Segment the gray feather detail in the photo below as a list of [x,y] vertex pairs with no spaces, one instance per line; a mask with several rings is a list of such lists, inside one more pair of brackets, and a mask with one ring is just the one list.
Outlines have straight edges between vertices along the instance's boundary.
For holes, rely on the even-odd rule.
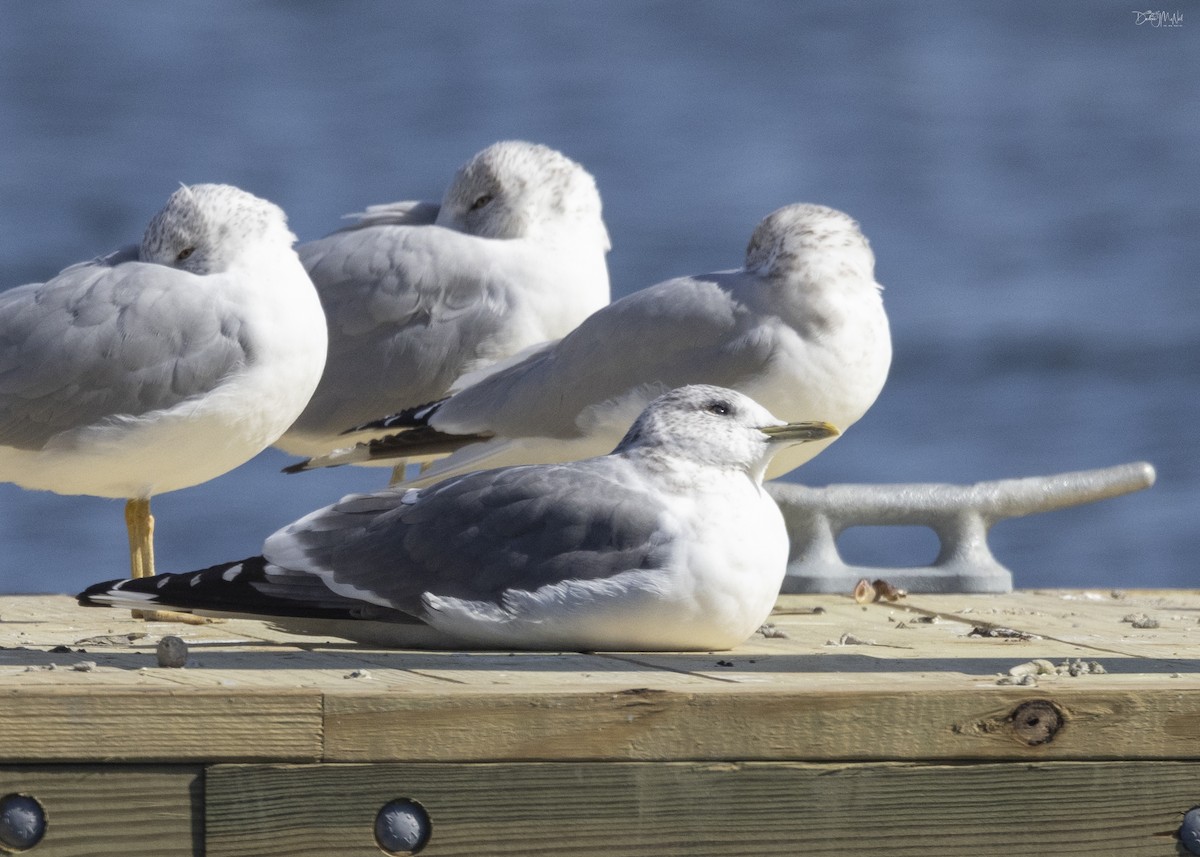
[[226,376],[248,362],[248,334],[234,315],[215,303],[204,278],[166,266],[130,261],[126,249],[99,260],[72,266],[49,282],[18,287],[0,295],[0,444],[26,449],[39,449],[60,432],[123,417],[134,417],[173,406],[216,388]]
[[351,497],[306,517],[268,538],[263,553],[272,564],[317,575],[336,591],[340,585],[369,593],[373,602],[413,615],[422,616],[424,593],[503,604],[506,590],[532,591],[560,581],[606,578],[629,570],[662,568],[667,560],[666,538],[660,534],[660,503],[638,486],[641,481],[628,460],[606,457],[563,467],[515,467],[469,474],[420,491],[388,491]]
[[[588,407],[654,382],[655,389],[647,391],[646,401],[668,389],[698,382],[736,388],[762,371],[771,355],[770,333],[742,301],[739,284],[749,276],[735,271],[669,281],[628,296],[597,311],[553,347],[535,353],[523,361],[499,371],[441,403],[430,424],[448,433],[488,433],[503,437],[545,437],[567,439],[583,436],[578,417]],[[654,378],[646,377],[646,365],[655,367]],[[727,343],[722,349],[711,348],[713,342]],[[619,359],[604,359],[604,354],[619,354]],[[476,423],[473,414],[484,415],[484,421]],[[556,390],[556,396],[546,397],[545,390]]]
[[490,260],[481,258],[479,240],[436,225],[418,227],[382,225],[339,233],[299,246],[298,253],[320,294],[331,332],[326,372],[309,406],[291,430],[299,432],[332,433],[394,411],[400,406],[440,399],[455,380],[477,362],[491,362],[507,350],[505,327],[514,298],[508,278],[492,279],[480,273],[489,270]]

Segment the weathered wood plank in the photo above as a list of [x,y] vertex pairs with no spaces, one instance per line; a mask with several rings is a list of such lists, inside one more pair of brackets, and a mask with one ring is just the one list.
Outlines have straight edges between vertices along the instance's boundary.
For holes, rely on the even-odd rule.
[[26,689],[8,688],[0,689],[0,759],[9,762],[67,761],[144,762],[191,762],[241,760],[319,760],[322,752],[322,698],[319,693],[288,690],[244,693],[233,690],[143,691],[39,687]]
[[[306,643],[253,621],[192,628],[132,621],[123,611],[84,610],[62,597],[0,597],[0,758],[28,761],[171,761],[244,760],[429,761],[793,759],[1087,759],[1109,754],[1145,759],[1195,758],[1200,689],[1200,592],[1147,593],[1014,593],[1002,596],[918,596],[899,603],[861,605],[841,596],[787,596],[772,620],[788,637],[756,637],[732,652],[676,654],[482,653],[379,651],[319,640]],[[1053,741],[1030,747],[1016,742],[1003,724],[1021,700],[1051,699],[1065,714],[1065,726]],[[1039,678],[1037,688],[997,687],[996,674],[1036,657],[1061,661],[1068,657],[1101,661],[1107,675]],[[152,667],[154,642],[164,633],[179,633],[193,643],[191,665],[184,670]],[[1042,635],[1019,641],[970,634],[981,623]],[[1159,621],[1158,628],[1135,628],[1123,618],[1144,613]],[[96,668],[78,672],[70,667],[91,659]]]
[[[971,692],[968,686],[938,688],[925,681],[889,690],[825,687],[818,694],[723,686],[700,694],[646,689],[620,692],[543,695],[395,695],[329,694],[326,701],[325,756],[326,761],[717,760],[939,760],[1200,759],[1200,689],[1102,688],[1095,683],[1032,689],[984,685]],[[1045,708],[1027,708],[1034,701]]]
[[19,792],[36,798],[46,813],[47,826],[44,838],[30,853],[42,857],[198,857],[204,854],[203,797],[203,773],[200,767],[92,766],[69,767],[49,766],[33,767],[0,765],[0,796]]
[[[860,646],[860,651],[896,658],[979,657],[1010,652],[1033,651],[1035,657],[1107,658],[1112,657],[1179,659],[1184,670],[1196,671],[1200,636],[1200,593],[1188,589],[1141,593],[1125,593],[1116,598],[1106,593],[1070,591],[1018,592],[995,596],[917,595],[897,602],[860,605],[845,597],[787,596],[781,598],[772,622],[791,638],[775,645],[790,651],[809,647],[812,652],[830,651],[829,643],[847,634],[873,644]],[[1036,639],[1021,642],[1010,638],[986,638],[971,633],[974,626],[1000,626],[1033,635]],[[1125,618],[1143,615],[1158,622],[1157,628],[1136,628]],[[742,656],[758,650],[762,643],[756,639],[734,651]]]
[[843,855],[852,853],[960,857],[964,855],[1176,855],[1176,841],[1170,836],[1184,812],[1200,799],[1197,764],[1120,762],[1011,765],[811,765],[780,763],[708,764],[455,764],[433,765],[214,766],[207,771],[208,857],[378,856],[372,830],[377,810],[389,800],[403,797],[418,801],[430,814],[433,835],[422,855],[552,855],[570,857],[638,855],[704,857],[775,854]]
[[[539,683],[552,674],[555,688],[621,688],[640,681],[648,667],[581,653],[433,652],[374,650],[340,641],[296,637],[257,622],[239,621],[196,627],[134,621],[126,611],[88,610],[55,595],[0,598],[0,686],[76,686],[83,688],[116,687],[342,688],[349,676],[365,671],[369,675],[357,683],[378,692],[405,690],[436,692],[457,686],[495,688],[529,686],[530,677]],[[180,635],[190,647],[187,669],[158,669],[154,653],[158,640],[166,633]],[[660,685],[687,684],[689,677],[652,667]],[[80,673],[73,668],[90,661],[96,668]]]
[[[827,683],[818,694],[756,686],[720,685],[700,693],[649,688],[587,693],[445,693],[198,690],[83,690],[73,687],[0,690],[0,757],[8,761],[286,761],[761,760],[1138,759],[1200,759],[1200,687],[1148,688],[1142,677],[1101,676],[1030,689],[916,676],[874,676],[872,682]],[[1029,737],[1018,730],[1022,704],[1044,702],[1056,722],[1050,735]]]
[[[990,596],[920,595],[899,602],[859,605],[844,596],[784,596],[772,620],[788,638],[752,638],[731,653],[745,659],[758,654],[837,655],[846,651],[830,645],[845,633],[864,641],[850,650],[890,660],[1018,657],[1120,657],[1177,660],[1181,672],[1200,672],[1200,592],[1174,590],[1126,594],[1120,598],[1094,592],[1021,592]],[[87,610],[60,596],[0,596],[0,686],[15,679],[30,681],[23,669],[55,662],[61,667],[86,658],[130,672],[153,665],[153,646],[160,635],[175,632],[192,642],[197,663],[206,675],[188,678],[194,682],[232,670],[246,671],[281,666],[336,670],[359,659],[377,659],[376,665],[468,684],[473,676],[489,683],[505,669],[503,655],[463,655],[452,653],[383,653],[289,635],[257,622],[241,621],[196,628],[165,623],[133,622],[124,611]],[[606,671],[595,658],[570,653],[553,657],[555,665],[547,668],[558,680],[573,672]],[[1042,637],[1024,644],[970,635],[972,624],[999,624]],[[107,647],[89,642],[105,635],[119,642],[123,634],[141,634],[143,639]],[[1142,614],[1159,622],[1158,628],[1135,628],[1122,618]],[[85,678],[59,675],[55,680],[89,681]],[[47,651],[57,646],[71,649],[57,654]],[[147,670],[149,680],[162,675],[156,670]]]

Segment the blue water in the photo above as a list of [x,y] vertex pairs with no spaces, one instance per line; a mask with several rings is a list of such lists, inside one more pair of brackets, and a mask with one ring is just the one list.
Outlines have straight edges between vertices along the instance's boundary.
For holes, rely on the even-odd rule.
[[[1200,421],[1200,15],[1175,28],[1138,25],[1128,2],[895,3],[497,2],[177,2],[37,3],[0,0],[0,288],[43,278],[136,238],[179,181],[229,181],[283,205],[302,240],[336,229],[340,215],[380,201],[437,197],[456,166],[497,138],[526,138],[562,149],[597,176],[614,245],[609,261],[616,296],[675,275],[737,266],[756,221],[786,202],[819,201],[853,213],[872,241],[893,325],[896,356],[891,378],[875,408],[830,450],[795,475],[809,482],[973,481],[1149,461],[1159,469],[1155,488],[1120,499],[1000,524],[991,541],[1020,586],[1196,586],[1200,473],[1195,438]],[[277,473],[286,457],[270,451],[220,480],[155,499],[159,568],[179,571],[255,553],[270,530],[351,490],[378,486],[382,472],[343,469],[289,478]],[[128,573],[121,503],[27,492],[0,485],[0,591],[77,591],[87,582]],[[856,560],[891,564],[930,557],[920,538],[862,538],[847,545]]]

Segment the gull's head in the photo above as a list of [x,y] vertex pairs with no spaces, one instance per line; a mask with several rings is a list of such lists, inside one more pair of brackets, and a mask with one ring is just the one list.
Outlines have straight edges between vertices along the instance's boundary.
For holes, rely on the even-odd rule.
[[605,250],[609,249],[609,240],[601,215],[601,201],[593,177],[578,164],[552,148],[522,141],[497,142],[478,153],[459,169],[444,195],[437,221],[441,225],[481,237],[501,239],[528,238],[540,239],[568,235],[590,242],[599,242]]
[[707,385],[692,385],[672,390],[651,402],[636,420],[614,452],[685,461],[719,469],[747,472],[759,482],[772,456],[786,445],[836,437],[839,431],[832,425],[822,422],[787,423],[777,418],[751,398],[731,389]]
[[768,278],[789,278],[797,276],[813,281],[827,281],[833,278],[864,279],[874,282],[874,257],[868,242],[855,220],[845,213],[825,206],[801,203],[782,207],[764,218],[754,230],[746,252],[745,269]]
[[182,185],[148,224],[138,255],[141,261],[165,265],[198,274],[220,273],[236,263],[248,252],[252,252],[265,243],[273,243],[283,248],[290,248],[296,237],[287,229],[286,216],[278,206],[233,186],[218,184]]

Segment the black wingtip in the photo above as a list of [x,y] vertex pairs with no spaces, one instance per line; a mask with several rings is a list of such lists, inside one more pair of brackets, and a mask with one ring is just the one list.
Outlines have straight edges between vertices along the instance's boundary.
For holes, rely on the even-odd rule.
[[96,601],[92,600],[92,596],[107,592],[120,581],[113,580],[95,584],[92,585],[76,596],[77,604],[81,606],[107,606]]
[[[106,607],[111,605],[97,597],[108,595],[114,591],[133,591],[154,592],[155,577],[148,578],[120,578],[97,583],[90,586],[76,596],[77,602],[80,606],[99,607]],[[141,586],[136,585],[141,581],[145,581],[147,585]]]
[[[257,556],[238,561],[227,562],[196,571],[177,573],[166,573],[148,577],[111,580],[91,585],[76,596],[78,605],[92,607],[131,606],[131,602],[183,611],[202,609],[234,611],[243,606],[252,614],[264,599],[253,584],[263,579],[266,563],[265,557]],[[270,613],[268,597],[268,609],[261,612]]]
[[397,428],[417,428],[426,426],[429,419],[449,397],[408,408],[381,418],[349,428],[339,434],[344,435],[373,430],[389,430]]
[[383,429],[390,421],[399,417],[399,414],[395,414],[362,424],[356,425],[339,432],[339,436],[344,436],[370,430]]
[[309,465],[313,459],[305,459],[303,460],[281,468],[281,472],[287,474],[294,474],[304,472],[310,469]]
[[412,622],[414,618],[395,609],[369,604],[333,593],[317,577],[301,575],[272,587],[269,578],[270,565],[262,555],[190,572],[161,574],[157,576],[109,581],[92,585],[76,596],[79,605],[91,607],[151,608],[261,618],[330,619],[344,621],[359,619]]

